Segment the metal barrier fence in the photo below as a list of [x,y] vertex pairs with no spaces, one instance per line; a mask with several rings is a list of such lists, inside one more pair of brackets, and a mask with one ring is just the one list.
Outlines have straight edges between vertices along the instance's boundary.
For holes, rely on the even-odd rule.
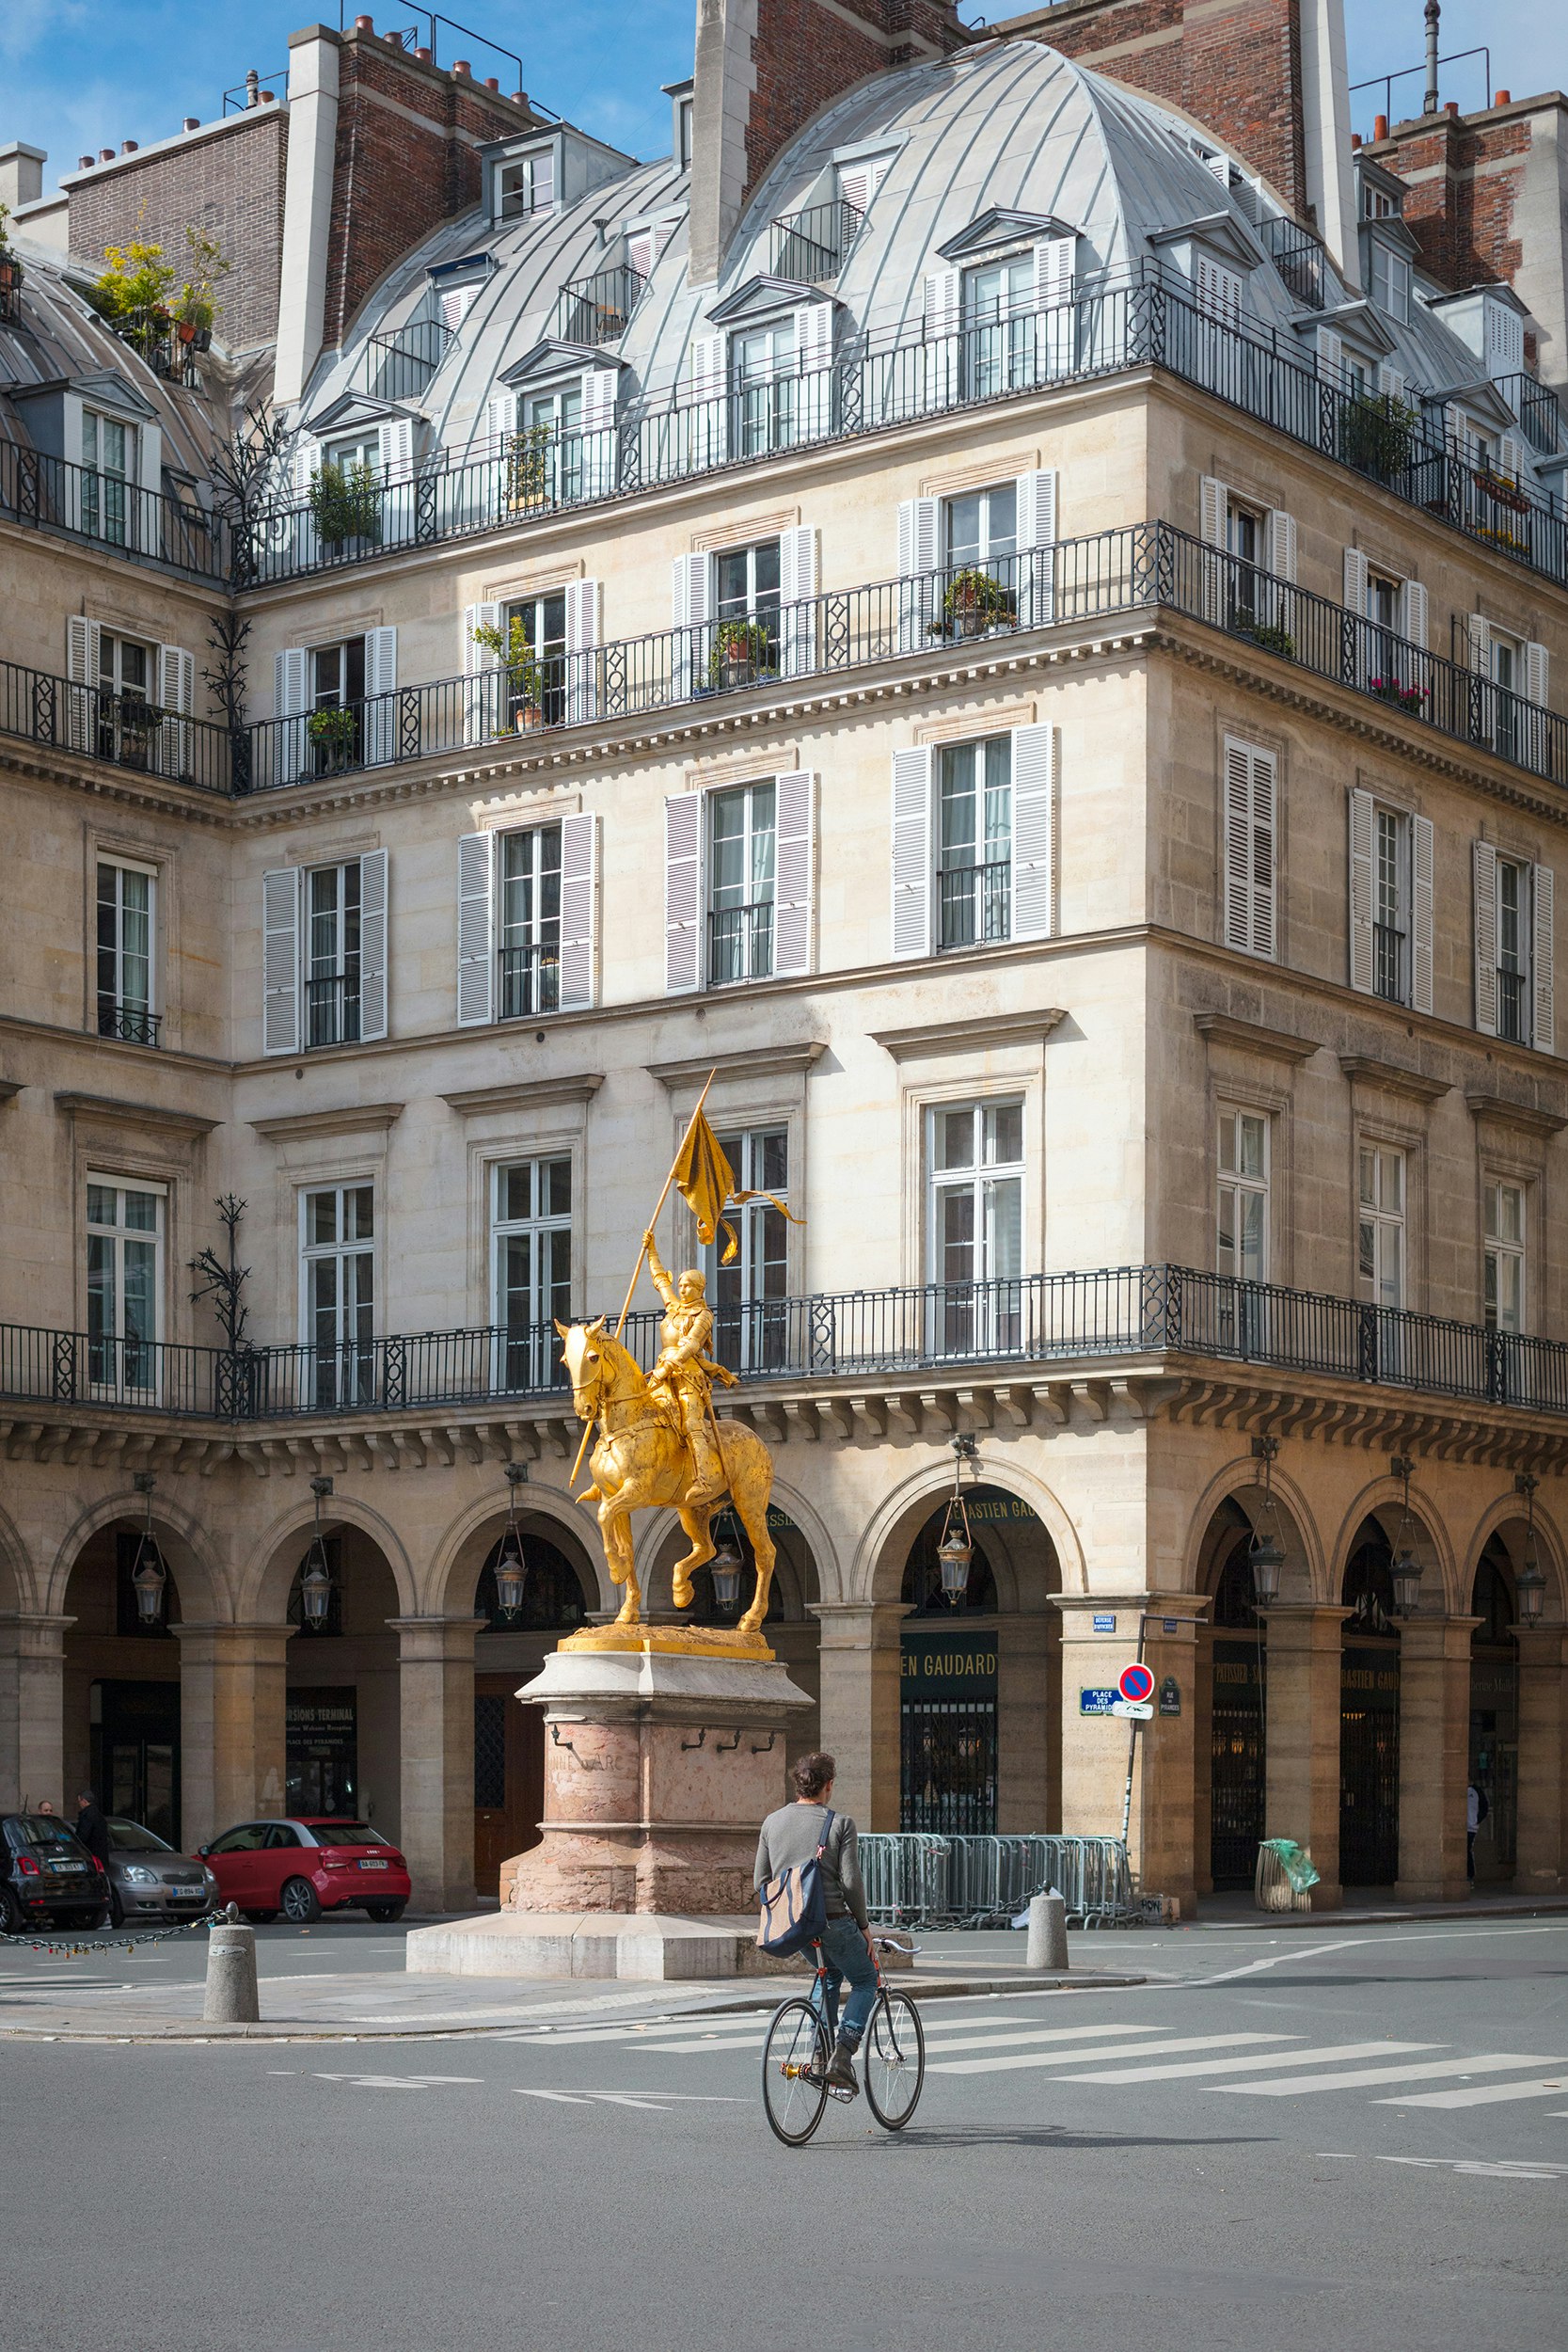
[[997,1836],[863,1833],[858,1844],[869,1911],[879,1923],[980,1928],[1009,1925],[1033,1896],[1054,1888],[1065,1897],[1068,1919],[1085,1927],[1114,1925],[1139,1915],[1123,1838],[1053,1833]]

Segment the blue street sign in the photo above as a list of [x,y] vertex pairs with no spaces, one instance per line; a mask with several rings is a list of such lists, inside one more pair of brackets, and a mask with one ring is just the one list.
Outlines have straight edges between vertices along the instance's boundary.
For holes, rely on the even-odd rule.
[[1118,1697],[1117,1690],[1111,1688],[1080,1688],[1080,1713],[1085,1716],[1110,1716]]
[[1117,1625],[1117,1619],[1115,1613],[1095,1613],[1092,1617],[1092,1629],[1095,1633],[1115,1632]]

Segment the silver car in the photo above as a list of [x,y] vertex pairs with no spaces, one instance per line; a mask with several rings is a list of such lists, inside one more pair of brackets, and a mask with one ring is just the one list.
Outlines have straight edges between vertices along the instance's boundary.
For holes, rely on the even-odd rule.
[[216,1900],[218,1884],[200,1860],[177,1852],[145,1826],[122,1818],[109,1817],[107,1822],[110,1849],[108,1870],[113,1924],[118,1926],[153,1916],[171,1922],[201,1916]]

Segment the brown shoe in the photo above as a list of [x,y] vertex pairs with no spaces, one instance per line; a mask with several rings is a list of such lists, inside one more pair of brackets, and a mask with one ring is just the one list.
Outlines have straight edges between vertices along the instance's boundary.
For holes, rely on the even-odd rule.
[[828,2067],[825,2079],[830,2088],[858,2093],[859,2087],[854,2069],[855,2045],[841,2037],[837,2042]]

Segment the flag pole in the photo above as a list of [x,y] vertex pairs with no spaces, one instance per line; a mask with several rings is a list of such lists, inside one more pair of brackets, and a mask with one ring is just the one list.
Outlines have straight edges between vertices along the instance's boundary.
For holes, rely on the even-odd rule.
[[[717,1073],[715,1067],[705,1084],[649,1222],[649,1231],[654,1228],[674,1180],[675,1171]],[[632,1278],[613,1336],[619,1341],[626,1320],[646,1254],[645,1241],[640,1248]],[[586,1423],[576,1459],[567,1482],[568,1491],[574,1486],[597,1420]]]

